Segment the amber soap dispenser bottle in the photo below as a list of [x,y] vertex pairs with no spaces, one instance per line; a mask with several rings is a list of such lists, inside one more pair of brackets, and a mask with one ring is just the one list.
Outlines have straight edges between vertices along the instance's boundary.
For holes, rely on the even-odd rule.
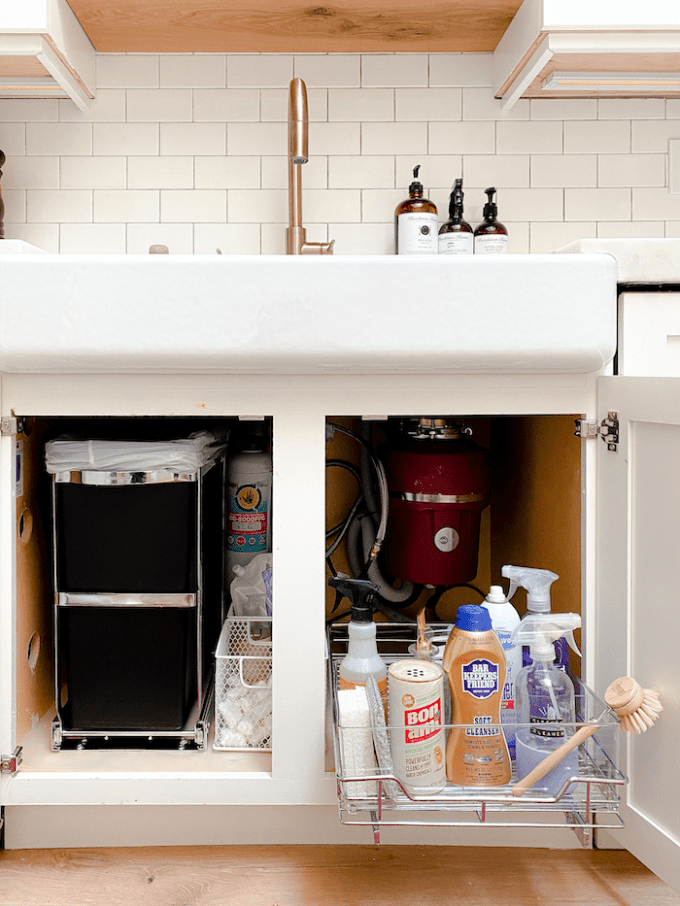
[[508,236],[506,227],[497,220],[497,206],[493,199],[497,189],[492,187],[485,190],[488,200],[483,209],[484,221],[474,229],[474,254],[497,254],[508,253]]
[[423,197],[423,186],[418,179],[419,165],[413,169],[413,181],[409,187],[409,197],[398,205],[395,211],[395,231],[396,251],[397,255],[419,255],[438,254],[438,232],[437,209],[434,203],[428,199]]
[[463,213],[463,202],[464,194],[462,188],[463,179],[456,179],[453,190],[450,196],[449,213],[449,220],[440,227],[439,234],[439,254],[455,255],[470,254],[474,253],[474,237],[472,228],[469,223],[464,220]]

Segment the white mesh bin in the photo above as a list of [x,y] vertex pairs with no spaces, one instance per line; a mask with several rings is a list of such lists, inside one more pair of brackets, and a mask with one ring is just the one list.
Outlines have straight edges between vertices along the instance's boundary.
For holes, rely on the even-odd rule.
[[272,666],[272,618],[251,617],[227,618],[223,626],[216,653],[215,692],[215,728],[214,749],[229,751],[271,751],[272,706],[271,676]]

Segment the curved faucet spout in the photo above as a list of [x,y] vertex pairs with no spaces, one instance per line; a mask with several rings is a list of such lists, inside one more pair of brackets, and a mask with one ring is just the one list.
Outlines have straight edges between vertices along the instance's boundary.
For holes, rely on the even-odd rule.
[[294,78],[290,84],[288,116],[288,176],[289,198],[289,224],[286,234],[286,254],[333,254],[334,239],[328,243],[306,243],[306,233],[302,219],[302,207],[301,166],[309,160],[308,143],[308,106],[306,86],[302,79]]

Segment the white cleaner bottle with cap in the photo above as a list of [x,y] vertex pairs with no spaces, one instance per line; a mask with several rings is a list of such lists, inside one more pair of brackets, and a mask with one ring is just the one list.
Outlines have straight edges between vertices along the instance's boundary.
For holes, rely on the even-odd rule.
[[[565,671],[556,667],[554,641],[565,634],[570,634],[582,624],[578,614],[555,614],[545,613],[530,615],[524,618],[512,634],[514,645],[529,645],[532,663],[520,671],[516,683],[519,721],[516,732],[516,773],[519,780],[527,776],[537,764],[561,745],[575,732],[575,695],[573,683]],[[566,783],[579,774],[578,749],[569,754],[536,784],[554,796],[558,795]]]
[[[523,619],[527,619],[532,614],[551,614],[550,588],[553,582],[560,578],[556,573],[543,569],[504,565],[500,571],[503,576],[510,579],[510,584],[507,596],[510,600],[519,586],[527,590],[526,613]],[[566,632],[563,636],[556,638],[555,643],[557,666],[562,669],[569,671],[569,658],[568,645],[580,656],[580,652],[574,640],[573,632]],[[523,665],[527,666],[531,660],[528,646],[523,646]]]
[[511,641],[512,632],[520,623],[520,616],[500,586],[492,586],[482,606],[486,607],[491,617],[492,627],[502,645],[506,660],[506,675],[501,703],[500,715],[511,759],[515,759],[515,735],[514,726],[517,721],[515,686],[517,676],[522,666],[522,650]]

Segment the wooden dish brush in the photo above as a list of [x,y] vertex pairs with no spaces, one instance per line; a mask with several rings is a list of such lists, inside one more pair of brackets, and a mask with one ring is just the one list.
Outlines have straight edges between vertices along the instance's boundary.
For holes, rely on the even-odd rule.
[[[657,691],[650,689],[643,689],[637,681],[630,677],[622,677],[609,684],[603,699],[609,707],[619,718],[621,730],[632,733],[643,733],[654,724],[663,708]],[[571,737],[539,763],[529,774],[510,788],[516,797],[520,797],[535,783],[552,770],[572,751],[596,732],[599,728],[599,724],[589,723],[583,726]]]

